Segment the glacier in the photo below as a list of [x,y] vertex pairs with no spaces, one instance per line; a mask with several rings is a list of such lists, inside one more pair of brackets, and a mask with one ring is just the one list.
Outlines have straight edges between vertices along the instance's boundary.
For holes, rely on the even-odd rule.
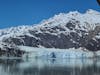
[[42,58],[51,59],[49,58],[53,59],[52,58],[56,59],[54,58],[59,59],[63,59],[61,58],[68,59],[72,58],[71,59],[73,58],[78,59],[90,58],[94,58],[94,56],[99,57],[100,55],[100,51],[95,52],[95,53],[91,51],[86,50],[82,50],[82,48],[76,49],[72,48],[68,49],[62,49],[48,48],[42,48],[44,47],[40,48],[37,48],[25,46],[17,46],[21,49],[20,50],[27,52],[23,55],[23,58]]

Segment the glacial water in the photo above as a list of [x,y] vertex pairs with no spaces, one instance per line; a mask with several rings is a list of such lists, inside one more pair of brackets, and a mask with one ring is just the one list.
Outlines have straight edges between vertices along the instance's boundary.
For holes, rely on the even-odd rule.
[[36,59],[31,58],[29,59],[0,59],[0,75],[100,75],[100,59]]

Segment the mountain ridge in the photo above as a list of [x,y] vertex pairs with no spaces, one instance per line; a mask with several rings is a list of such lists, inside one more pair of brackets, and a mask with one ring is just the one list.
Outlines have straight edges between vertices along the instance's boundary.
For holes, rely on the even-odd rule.
[[[55,48],[65,49],[72,48],[77,48],[84,47],[83,42],[85,44],[86,39],[87,39],[86,37],[89,33],[89,31],[94,30],[96,26],[100,26],[100,12],[90,9],[84,13],[80,13],[77,11],[66,13],[61,13],[47,20],[45,20],[38,24],[34,26],[24,26],[13,27],[5,29],[1,29],[0,32],[0,41],[1,45],[3,43],[10,45],[9,44],[14,46],[18,46],[22,45],[25,46],[38,47]],[[100,46],[97,44],[100,44],[100,33],[99,33],[90,40],[88,42],[87,46],[85,46],[85,48],[89,50],[94,51],[100,50]]]

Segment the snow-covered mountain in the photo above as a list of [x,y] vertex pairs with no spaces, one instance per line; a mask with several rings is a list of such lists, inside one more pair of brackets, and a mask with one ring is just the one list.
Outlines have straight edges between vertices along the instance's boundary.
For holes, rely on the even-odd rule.
[[[30,26],[24,26],[13,27],[5,29],[1,29],[0,32],[0,44],[1,48],[3,46],[9,47],[22,46],[38,47],[53,48],[65,49],[72,48],[76,48],[83,47],[89,50],[94,51],[100,50],[100,34],[99,32],[94,35],[89,37],[90,32],[96,32],[96,27],[98,28],[100,25],[100,12],[95,11],[95,10],[90,9],[85,12],[87,13],[80,13],[77,11],[75,11],[67,13],[61,13],[47,20],[45,20],[40,23],[36,25]],[[87,40],[87,39],[91,37],[91,39]]]

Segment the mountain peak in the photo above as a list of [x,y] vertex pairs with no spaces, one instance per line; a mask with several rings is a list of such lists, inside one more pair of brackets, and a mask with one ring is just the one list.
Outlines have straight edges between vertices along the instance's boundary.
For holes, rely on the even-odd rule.
[[91,14],[100,15],[100,12],[97,11],[92,9],[88,9],[86,12],[87,14]]
[[[97,14],[100,14],[100,13],[94,10],[90,9],[86,11],[87,12],[83,14],[78,12],[79,11],[72,11],[68,13],[61,13],[51,18],[46,20],[41,23],[36,25],[37,26],[26,26],[14,27],[2,30],[0,30],[0,42],[3,43],[1,42],[13,45],[19,45],[19,46],[21,45],[34,47],[38,47],[55,48],[64,48],[62,49],[70,48],[74,48],[72,47],[78,48],[82,46],[83,47],[85,47],[84,42],[87,41],[87,37],[86,37],[88,33],[89,30],[93,28],[93,30],[96,26],[97,23],[100,27],[99,23],[100,25],[100,15]],[[99,50],[100,48],[100,35],[98,34],[99,37],[96,39],[95,37],[96,41],[91,39],[93,41],[90,41],[88,46],[86,46],[86,48],[91,50],[92,47],[92,50]],[[93,45],[94,43],[94,46],[91,45]],[[95,43],[93,42],[95,41]],[[93,49],[94,48],[96,49]]]

